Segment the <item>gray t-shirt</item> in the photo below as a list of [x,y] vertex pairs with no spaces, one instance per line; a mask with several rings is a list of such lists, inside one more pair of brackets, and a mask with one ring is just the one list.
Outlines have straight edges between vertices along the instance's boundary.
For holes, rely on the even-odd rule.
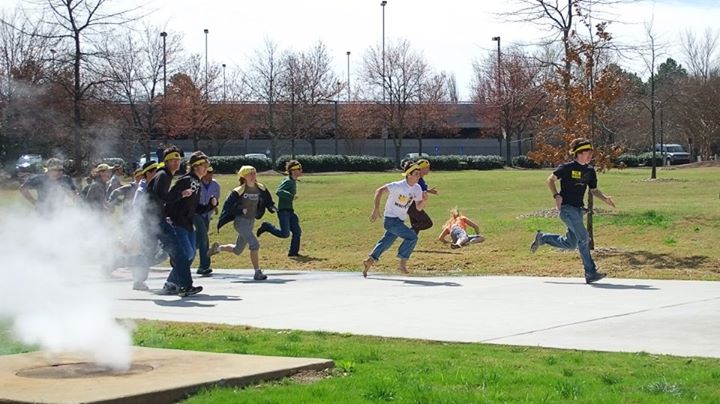
[[249,219],[255,218],[257,210],[260,191],[257,186],[249,187],[246,184],[244,192],[241,196],[241,207],[245,213],[241,216],[244,218]]

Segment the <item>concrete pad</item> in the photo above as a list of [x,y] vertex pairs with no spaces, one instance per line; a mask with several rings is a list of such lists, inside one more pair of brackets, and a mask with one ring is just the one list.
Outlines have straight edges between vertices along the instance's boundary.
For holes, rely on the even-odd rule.
[[[636,352],[720,358],[720,282],[622,279],[607,278],[594,285],[586,285],[583,278],[562,278],[509,276],[453,277],[407,277],[372,273],[365,280],[360,273],[335,272],[265,271],[269,277],[265,282],[252,281],[252,270],[216,270],[214,277],[195,280],[206,288],[201,294],[188,298],[154,295],[130,290],[129,276],[117,271],[119,277],[128,276],[128,281],[116,283],[118,317],[230,324],[279,329],[316,330],[357,334],[447,341],[492,343],[608,351]],[[160,288],[168,272],[152,272],[150,286]]]
[[134,351],[133,364],[129,372],[118,374],[101,370],[76,356],[64,355],[53,357],[50,364],[47,356],[40,352],[3,356],[0,362],[0,402],[57,403],[129,402],[140,403],[176,402],[203,387],[218,384],[236,386],[243,386],[261,381],[283,378],[303,370],[321,370],[333,367],[333,361],[321,359],[297,358],[226,354],[136,347]]

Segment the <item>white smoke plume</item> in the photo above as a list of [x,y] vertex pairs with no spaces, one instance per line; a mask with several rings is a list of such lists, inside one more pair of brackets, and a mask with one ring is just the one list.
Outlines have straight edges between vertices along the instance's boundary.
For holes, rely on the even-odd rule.
[[[11,318],[14,336],[22,343],[36,345],[48,353],[80,353],[98,364],[120,371],[128,369],[131,363],[131,332],[115,320],[113,309],[114,296],[102,269],[119,254],[125,254],[118,244],[119,230],[108,215],[97,215],[79,202],[69,197],[62,205],[55,208],[3,207],[0,213],[0,256],[2,260],[0,271],[4,286],[0,299],[0,317]],[[66,199],[62,196],[54,199]]]

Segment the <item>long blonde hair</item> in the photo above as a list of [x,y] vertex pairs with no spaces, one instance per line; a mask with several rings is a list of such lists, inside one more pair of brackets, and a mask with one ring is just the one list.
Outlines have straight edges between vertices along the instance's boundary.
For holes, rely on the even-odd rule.
[[450,211],[451,216],[446,222],[442,228],[447,227],[454,223],[458,218],[462,216],[458,208],[457,207],[453,207]]

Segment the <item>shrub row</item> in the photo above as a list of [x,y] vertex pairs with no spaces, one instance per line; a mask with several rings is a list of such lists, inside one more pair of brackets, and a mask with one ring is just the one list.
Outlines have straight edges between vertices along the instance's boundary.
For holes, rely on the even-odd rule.
[[[647,152],[636,155],[630,154],[623,154],[617,157],[614,162],[618,166],[622,165],[626,167],[652,166],[652,152]],[[662,157],[660,153],[656,153],[656,166],[662,166],[663,162]]]
[[[393,168],[394,164],[391,158],[371,156],[337,155],[296,155],[295,159],[301,163],[305,172],[355,171],[385,171]],[[277,161],[275,165],[275,169],[281,172],[285,170],[285,164],[293,158],[288,155],[283,155]]]
[[256,168],[257,171],[265,171],[273,169],[271,159],[255,158],[250,158],[243,156],[211,156],[210,161],[215,173],[224,174],[233,174],[237,172],[242,165],[250,165]]

